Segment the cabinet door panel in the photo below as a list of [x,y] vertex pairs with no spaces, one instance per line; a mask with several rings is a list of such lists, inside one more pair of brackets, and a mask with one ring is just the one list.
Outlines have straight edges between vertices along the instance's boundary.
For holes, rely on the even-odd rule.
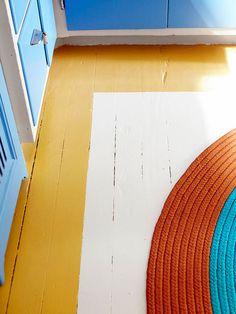
[[45,51],[48,65],[51,65],[53,54],[54,49],[57,35],[55,22],[53,5],[53,1],[51,0],[38,0],[39,9],[41,22],[42,26],[42,30],[47,34],[48,39],[48,43],[45,47]]
[[65,0],[65,4],[68,30],[88,30],[121,29],[148,29],[163,28],[167,27],[167,0],[129,0],[131,1],[123,0]]
[[29,1],[30,0],[10,0],[10,4],[12,15],[14,25],[15,29],[15,32],[18,33],[20,27],[24,17]]
[[0,64],[0,284],[4,283],[4,258],[12,222],[13,217],[21,182],[24,176],[26,176],[26,170],[24,161],[12,112],[9,98],[1,66]]
[[31,109],[32,117],[34,125],[38,124],[37,123],[42,100],[43,93],[47,75],[47,65],[45,56],[44,45],[42,41],[35,45],[31,45],[32,34],[35,29],[41,31],[41,27],[38,9],[37,0],[31,0],[27,14],[23,25],[18,44],[21,58],[25,81],[29,99]]
[[173,0],[169,0],[168,27],[173,28],[236,28],[236,1],[234,0]]
[[[4,199],[9,179],[13,164],[14,164],[14,155],[12,152],[7,130],[6,118],[4,113],[3,104],[1,97],[0,98],[0,203],[1,205]],[[0,217],[3,210],[3,208],[0,208]]]

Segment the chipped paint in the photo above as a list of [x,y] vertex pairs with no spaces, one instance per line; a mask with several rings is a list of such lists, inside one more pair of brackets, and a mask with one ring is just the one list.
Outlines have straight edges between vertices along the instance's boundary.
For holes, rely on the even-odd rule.
[[144,153],[143,142],[141,142],[141,175],[142,181],[144,178]]

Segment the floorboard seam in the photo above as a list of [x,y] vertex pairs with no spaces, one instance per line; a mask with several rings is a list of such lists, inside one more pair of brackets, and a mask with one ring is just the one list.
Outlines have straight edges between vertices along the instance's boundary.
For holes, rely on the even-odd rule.
[[30,174],[29,181],[26,194],[26,198],[24,206],[24,210],[21,225],[20,232],[18,240],[16,253],[13,270],[12,273],[10,286],[8,298],[7,302],[6,309],[5,313],[7,314],[8,312],[11,295],[12,288],[13,284],[15,271],[17,263],[18,256],[21,240],[24,224],[27,207],[28,203],[31,186],[34,170],[35,165],[36,161],[38,148],[39,144],[42,126],[44,114],[44,111],[43,111],[41,120],[39,126],[38,131],[37,142],[36,140],[35,150],[34,154],[33,161]]

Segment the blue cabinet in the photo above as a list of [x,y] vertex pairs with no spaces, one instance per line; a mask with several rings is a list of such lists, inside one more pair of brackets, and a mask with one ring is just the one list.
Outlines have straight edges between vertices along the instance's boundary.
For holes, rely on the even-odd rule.
[[236,0],[148,0],[92,0],[65,0],[65,5],[67,25],[68,30],[98,30],[127,29],[149,29],[172,28],[236,28]]
[[116,29],[148,29],[163,28],[167,27],[167,8],[168,0],[123,0],[65,0],[66,15],[67,21],[67,26],[69,30],[93,30]]
[[28,6],[29,0],[11,0],[9,2],[10,4],[12,15],[13,22],[14,24],[15,31],[17,34],[21,25]]
[[42,30],[38,7],[37,0],[31,0],[23,26],[20,35],[18,43],[19,50],[21,58],[22,65],[28,96],[30,104],[31,112],[34,125],[38,124],[37,123],[40,109],[48,70],[43,41],[41,40],[36,44],[32,45],[32,37],[35,30],[39,30],[39,35]]
[[14,119],[11,109],[11,107],[7,89],[4,78],[2,68],[0,63],[0,284],[4,283],[4,258],[11,226],[15,208],[20,187],[22,179],[26,176],[26,169],[19,141]]
[[169,0],[168,27],[173,28],[236,28],[236,0]]
[[[42,101],[48,72],[48,67],[51,63],[56,39],[56,29],[53,8],[53,0],[31,0],[27,12],[20,34],[18,44],[21,60],[30,106],[33,124],[36,126],[38,121]],[[43,33],[47,34],[47,45],[43,40]],[[38,41],[33,41],[33,34],[36,34]]]
[[51,0],[38,0],[39,11],[42,29],[42,31],[46,33],[47,35],[48,43],[44,46],[46,55],[47,63],[50,67],[51,64],[57,35],[55,21],[54,16],[53,1]]

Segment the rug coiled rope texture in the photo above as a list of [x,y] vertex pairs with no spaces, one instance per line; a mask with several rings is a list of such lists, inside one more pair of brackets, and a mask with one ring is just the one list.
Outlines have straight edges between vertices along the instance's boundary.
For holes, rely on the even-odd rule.
[[174,313],[193,313],[225,313],[236,313],[236,212],[236,129],[221,138],[204,151],[191,165],[175,186],[167,199],[160,217],[156,225],[152,241],[147,273],[147,314]]

